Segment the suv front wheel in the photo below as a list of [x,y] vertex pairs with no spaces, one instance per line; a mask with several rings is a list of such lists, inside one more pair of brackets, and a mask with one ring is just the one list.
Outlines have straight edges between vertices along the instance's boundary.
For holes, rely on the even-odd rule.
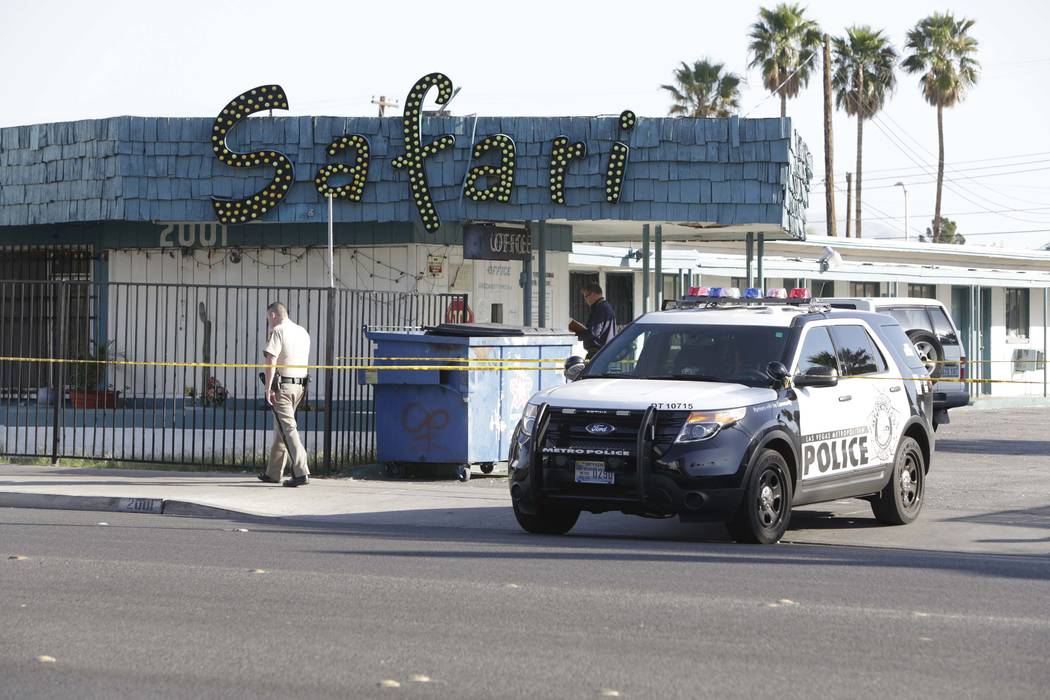
[[576,523],[580,514],[579,509],[556,509],[540,505],[535,514],[530,514],[520,510],[517,502],[512,499],[513,513],[518,523],[525,531],[536,534],[561,535],[567,533]]
[[766,449],[761,452],[746,486],[744,499],[734,518],[727,523],[728,530],[737,542],[748,543],[773,544],[780,540],[787,528],[790,518],[792,495],[792,483],[789,469],[782,455],[774,450]]

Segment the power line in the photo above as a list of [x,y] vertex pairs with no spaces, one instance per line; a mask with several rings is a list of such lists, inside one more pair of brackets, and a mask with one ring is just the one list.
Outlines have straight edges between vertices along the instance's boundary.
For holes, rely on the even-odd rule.
[[[1050,170],[1050,166],[1043,167],[995,173],[988,173],[980,175],[975,175],[951,178],[945,178],[945,180],[955,183],[961,180],[975,180],[987,177],[1001,176],[1045,171]],[[873,178],[873,180],[880,181],[894,179],[901,181],[906,180],[905,184],[910,185],[917,185],[932,184],[936,183],[936,179],[917,181],[907,180],[907,176],[902,177],[895,177]],[[866,187],[863,189],[884,189],[896,187],[896,184],[890,185],[877,185],[870,187]],[[1020,200],[1030,203],[1043,204],[1043,202],[1038,202],[1026,200]]]
[[[887,113],[885,117],[900,129],[903,134],[931,157],[935,157],[932,151],[927,148]],[[958,186],[962,189],[996,206],[1002,207],[1003,204],[990,199],[964,187]],[[984,183],[977,182],[976,184],[1003,197],[1004,193],[1000,193]],[[1040,203],[1006,194],[1005,197],[1026,203]],[[946,164],[945,169],[953,173],[959,172],[953,167],[951,167]],[[964,178],[952,178],[952,182]]]
[[[1050,159],[1039,159],[1010,163],[1004,163],[996,165],[977,166],[966,168],[955,169],[955,172],[964,173],[970,173],[976,171],[991,170],[1003,168],[1050,163]],[[909,177],[913,177],[922,173],[901,174],[898,170],[895,174],[883,175],[865,179],[870,180],[877,180],[900,179]],[[987,176],[993,176],[1005,174],[1012,174],[1013,170],[1006,172],[998,172],[988,173]],[[977,175],[959,179],[973,179],[977,177],[984,177],[984,175]],[[1029,172],[1027,171],[1016,171],[1019,172]]]
[[799,72],[817,57],[818,52],[814,51],[807,60],[802,63],[778,85],[761,101],[740,118],[746,118],[770,99],[789,81]]
[[[888,126],[884,126],[876,114],[870,121],[887,137],[893,145],[917,165],[925,170],[928,176],[935,176],[929,170],[928,166],[916,158],[914,150],[907,146]],[[950,179],[945,178],[944,184],[945,188],[952,192],[957,196],[977,206],[989,211],[988,207],[967,195],[971,195],[1004,209],[1002,204],[977,193],[971,191],[959,185],[955,185]],[[1008,214],[1002,214],[1007,218],[1027,223],[1046,223],[1045,221],[1026,219]]]
[[[957,232],[965,238],[973,236],[1003,235],[1016,234],[1041,233],[1046,233],[1050,232],[1050,228],[1044,229],[1030,229],[1020,230],[998,231],[966,232]],[[880,236],[880,238],[899,238],[903,236],[890,235],[888,236]]]
[[[958,171],[964,171],[974,169],[970,167],[960,168],[956,166],[974,163],[986,163],[996,161],[1014,160],[1021,158],[1030,158],[1050,155],[1050,151],[1045,152],[1036,152],[986,158],[948,162],[945,163],[946,167]],[[880,179],[896,177],[903,175],[907,175],[907,171],[922,170],[914,165],[903,165],[901,166],[866,170],[865,173],[894,173],[889,175],[876,177],[871,179]],[[991,167],[1010,167],[1024,163],[1004,163],[998,166],[988,166]],[[845,171],[838,171],[835,175],[843,175]]]
[[[986,210],[982,210],[962,212],[941,212],[942,219],[946,217],[973,215],[998,214],[1006,212],[1025,212],[1043,210],[1050,210],[1050,206],[1025,209],[1018,209],[996,210],[990,211]],[[884,217],[862,217],[866,221],[880,221],[890,219],[901,219],[901,216],[896,216],[891,215]],[[922,218],[927,217],[932,217],[934,213],[927,213],[925,214],[916,214],[910,215]],[[827,220],[815,220],[806,222],[809,224],[824,224]],[[836,221],[844,221],[846,218],[837,218]]]

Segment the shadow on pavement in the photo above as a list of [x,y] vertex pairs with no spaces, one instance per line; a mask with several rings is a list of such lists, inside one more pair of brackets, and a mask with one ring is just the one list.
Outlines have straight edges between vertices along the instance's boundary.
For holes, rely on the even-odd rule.
[[1050,441],[1042,440],[1002,439],[969,439],[963,440],[947,438],[936,440],[936,451],[940,452],[970,454],[999,455],[1021,455],[1044,456],[1050,453]]
[[[484,523],[491,520],[493,508],[457,509],[456,514],[476,518],[478,528],[433,525],[444,510],[411,511],[411,518],[426,520],[428,524],[389,523],[389,513],[356,515],[339,523],[245,519],[255,523],[254,530],[273,535],[310,533],[333,538],[357,535],[391,543],[390,548],[319,547],[310,551],[320,555],[401,558],[461,559],[465,562],[489,559],[552,561],[569,558],[584,561],[641,562],[674,565],[716,565],[859,566],[874,569],[900,568],[951,571],[991,578],[1050,580],[1050,558],[1038,555],[978,553],[832,544],[781,543],[773,546],[743,545],[732,542],[721,524],[675,524],[675,528],[630,527],[635,521],[610,521],[610,532],[594,532],[594,520],[564,536],[532,535],[516,529],[485,527]],[[884,527],[872,519],[860,519],[848,526],[845,518],[828,518],[818,511],[798,525],[803,529],[825,521],[838,527]],[[423,542],[441,542],[448,546],[438,551],[413,546]]]
[[953,518],[951,522],[977,523],[1050,529],[1050,506],[1041,506],[1031,508],[1001,511],[964,516]]

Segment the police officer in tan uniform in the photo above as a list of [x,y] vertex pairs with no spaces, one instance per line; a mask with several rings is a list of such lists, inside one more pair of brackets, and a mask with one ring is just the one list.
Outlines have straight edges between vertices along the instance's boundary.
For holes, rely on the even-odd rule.
[[260,481],[280,484],[286,464],[291,466],[292,476],[283,482],[283,486],[294,487],[310,483],[306,452],[298,431],[295,414],[296,408],[303,396],[307,379],[307,370],[304,366],[309,364],[310,338],[308,331],[288,317],[287,309],[281,302],[275,302],[266,307],[269,332],[264,354],[266,362],[265,381],[267,402],[272,406],[275,416],[275,434],[269,457],[267,470],[257,476]]

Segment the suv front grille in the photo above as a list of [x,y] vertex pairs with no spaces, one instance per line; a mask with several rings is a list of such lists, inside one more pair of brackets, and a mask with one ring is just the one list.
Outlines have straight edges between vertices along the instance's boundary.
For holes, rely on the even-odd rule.
[[[635,467],[638,433],[644,411],[588,409],[572,409],[552,408],[550,419],[544,438],[544,449],[594,451],[600,454],[614,451],[627,453],[627,458],[610,460],[609,467],[615,471],[629,471]],[[653,450],[657,456],[662,455],[671,446],[688,414],[682,411],[657,412],[655,416]],[[572,468],[572,459],[556,460],[564,468]],[[586,453],[580,453],[577,457],[587,459]],[[605,426],[612,429],[604,431],[598,426]]]

